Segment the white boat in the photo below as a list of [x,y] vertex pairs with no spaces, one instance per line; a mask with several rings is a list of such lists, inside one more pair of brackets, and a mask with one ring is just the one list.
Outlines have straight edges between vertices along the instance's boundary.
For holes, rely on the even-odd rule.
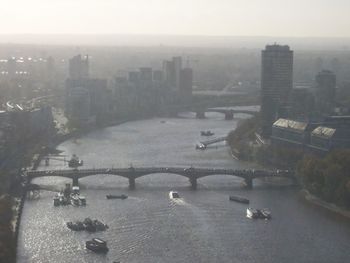
[[169,196],[171,199],[175,199],[180,198],[179,194],[177,193],[179,192],[171,191],[169,192]]
[[259,209],[247,208],[247,217],[253,219],[257,218],[264,219],[270,219],[271,217],[271,212],[267,209]]
[[72,205],[75,206],[79,206],[80,204],[79,195],[75,194],[71,194],[70,199]]
[[98,253],[100,253],[98,252],[104,253],[108,252],[107,242],[99,238],[94,238],[90,241],[86,241],[86,248]]
[[258,218],[259,216],[259,211],[257,209],[249,208],[251,207],[247,208],[247,213],[246,211],[247,215],[246,216],[251,219]]
[[203,150],[207,149],[205,148],[207,147],[203,144],[199,143],[200,144],[196,144],[196,149]]

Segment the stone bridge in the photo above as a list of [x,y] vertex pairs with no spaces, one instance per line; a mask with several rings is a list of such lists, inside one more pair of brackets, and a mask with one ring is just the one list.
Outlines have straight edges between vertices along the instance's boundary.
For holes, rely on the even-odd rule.
[[210,108],[202,110],[197,110],[196,113],[196,117],[199,118],[205,118],[205,112],[216,112],[221,113],[225,115],[225,120],[231,120],[234,118],[234,114],[239,113],[249,114],[251,115],[255,115],[259,112],[254,111],[244,110],[238,110],[218,108]]
[[179,105],[175,106],[170,106],[169,109],[169,115],[172,116],[177,116],[178,113],[187,111],[196,113],[196,118],[200,119],[204,119],[205,117],[205,113],[208,112],[216,112],[221,113],[225,115],[225,120],[231,120],[234,118],[234,114],[241,113],[247,114],[254,115],[254,116],[258,114],[258,111],[250,110],[223,108],[212,108],[214,107],[209,108],[204,105]]
[[196,168],[192,167],[188,168],[172,167],[151,167],[137,168],[132,167],[128,168],[107,168],[91,169],[51,170],[29,171],[25,172],[29,183],[33,178],[46,177],[51,177],[55,176],[64,177],[72,179],[73,185],[79,185],[79,179],[89,176],[96,175],[114,175],[123,177],[129,180],[129,189],[135,189],[135,180],[140,177],[152,174],[161,174],[159,173],[175,174],[183,176],[189,179],[192,189],[197,189],[197,179],[199,179],[207,176],[218,175],[227,175],[239,177],[243,179],[247,188],[252,190],[253,184],[253,179],[257,178],[272,177],[284,177],[294,179],[293,173],[287,170],[278,170],[274,171],[250,169],[250,170],[221,169],[211,168],[210,169],[204,168]]

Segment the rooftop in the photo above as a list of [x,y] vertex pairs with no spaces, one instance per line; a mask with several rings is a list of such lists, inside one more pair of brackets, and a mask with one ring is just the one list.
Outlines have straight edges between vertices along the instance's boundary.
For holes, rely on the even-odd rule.
[[336,131],[337,130],[332,128],[321,126],[317,127],[317,128],[313,130],[311,134],[315,136],[321,136],[319,137],[329,138],[333,137]]
[[308,124],[304,122],[300,122],[292,120],[280,118],[273,124],[274,127],[278,127],[287,129],[291,129],[296,130],[301,132],[305,131],[308,125]]

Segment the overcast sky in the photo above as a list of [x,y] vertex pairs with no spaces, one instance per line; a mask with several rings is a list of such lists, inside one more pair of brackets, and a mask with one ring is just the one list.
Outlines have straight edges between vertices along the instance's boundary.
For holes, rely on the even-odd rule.
[[223,35],[246,36],[291,36],[350,37],[350,0],[0,0],[1,7],[0,24],[0,34],[18,34],[27,33],[40,34],[44,33],[59,34],[155,34],[186,35]]

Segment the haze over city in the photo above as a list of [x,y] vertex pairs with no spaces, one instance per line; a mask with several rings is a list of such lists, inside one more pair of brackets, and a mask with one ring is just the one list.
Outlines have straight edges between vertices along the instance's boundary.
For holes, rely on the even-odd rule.
[[[316,37],[339,38],[332,42],[339,46],[348,44],[350,35],[350,22],[348,18],[348,10],[350,10],[350,2],[346,0],[307,0],[282,1],[274,0],[251,0],[247,1],[237,0],[194,0],[190,1],[184,0],[173,1],[169,0],[131,0],[127,1],[115,0],[35,0],[31,1],[23,0],[15,1],[2,1],[2,14],[0,18],[0,28],[1,42],[6,42],[62,44],[91,44],[126,45],[129,41],[130,45],[192,45],[208,45],[206,42],[221,46],[228,45],[237,42],[237,39],[223,38],[228,36],[251,37],[270,37],[270,41],[283,39],[287,37],[308,38]],[[190,38],[185,36],[216,36],[221,38]],[[242,45],[256,39],[252,38],[244,41],[238,40]],[[170,36],[182,36],[176,40]],[[99,39],[94,35],[105,35]],[[80,37],[74,37],[74,35],[88,35]],[[45,39],[42,35],[51,35]],[[305,42],[316,41],[310,39]],[[327,39],[325,44],[331,41]]]
[[350,17],[350,0],[26,0],[0,0],[1,13],[0,18],[0,263],[55,263],[78,262],[124,263],[128,262],[159,263],[225,262],[244,263],[350,263]]

